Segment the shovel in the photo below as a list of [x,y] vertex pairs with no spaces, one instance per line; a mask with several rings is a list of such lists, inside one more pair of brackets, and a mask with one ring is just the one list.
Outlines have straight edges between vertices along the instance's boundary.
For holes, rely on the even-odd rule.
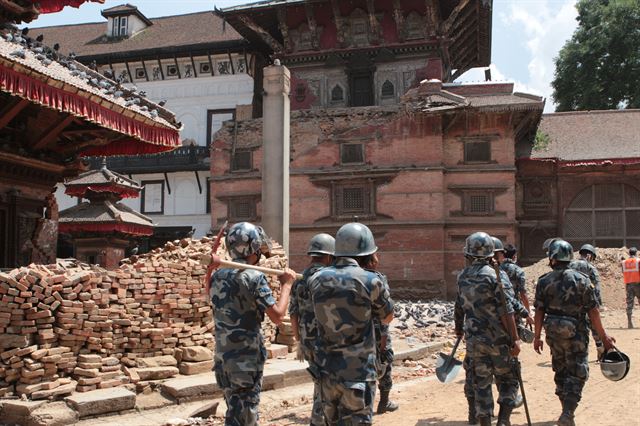
[[439,381],[443,383],[448,383],[454,380],[462,366],[462,361],[456,359],[455,354],[458,346],[463,336],[459,336],[454,345],[450,356],[440,352],[436,364],[436,375]]

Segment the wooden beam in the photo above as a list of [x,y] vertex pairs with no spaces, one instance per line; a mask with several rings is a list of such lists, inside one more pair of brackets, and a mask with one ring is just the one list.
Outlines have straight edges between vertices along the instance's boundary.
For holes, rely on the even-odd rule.
[[207,52],[207,56],[210,67],[211,72],[211,76],[214,76],[215,73],[214,72],[213,63],[210,52],[208,50]]
[[441,29],[440,33],[443,35],[448,35],[452,27],[461,11],[469,4],[470,0],[462,0],[454,9],[449,16],[441,25]]
[[344,21],[340,11],[338,0],[331,0],[331,4],[335,23],[337,31],[337,39],[338,43],[341,47],[345,47],[345,30]]
[[277,16],[279,29],[283,37],[284,45],[286,52],[293,52],[293,44],[288,30],[288,26],[286,20],[286,7],[277,7]]
[[160,71],[161,79],[163,80],[165,79],[162,65],[161,61],[159,56],[158,55],[157,60],[158,66]]
[[0,112],[0,129],[4,128],[7,125],[24,109],[30,104],[30,101],[20,98],[16,98],[15,100],[4,107]]
[[131,71],[129,66],[128,61],[125,60],[125,64],[127,72],[129,76],[129,79],[130,83],[134,83],[134,82]]
[[149,77],[145,62],[144,61],[142,58],[141,61],[145,75],[146,81],[149,81]]
[[249,29],[256,33],[275,53],[281,53],[284,51],[284,47],[266,30],[254,22],[249,16],[245,15],[239,15],[238,18],[241,23]]
[[102,138],[98,137],[87,141],[79,142],[74,142],[67,144],[63,147],[60,147],[54,150],[64,155],[72,153],[79,153],[84,149],[88,147],[95,147],[107,145],[112,142],[116,140],[115,138]]
[[531,111],[527,113],[526,114],[514,129],[513,133],[514,137],[517,137],[524,128],[527,125],[536,117],[537,113],[537,111]]
[[393,5],[393,15],[396,26],[396,30],[398,39],[401,42],[405,40],[406,34],[404,14],[404,10],[403,10],[401,0],[394,0]]
[[471,32],[466,30],[470,25],[474,23],[477,17],[476,10],[471,6],[460,18],[454,21],[450,30],[449,38],[455,38],[459,37],[461,33],[466,33]]
[[313,50],[319,50],[319,33],[314,11],[313,4],[309,2],[305,2],[304,7],[308,25],[311,35],[311,42]]
[[33,146],[33,150],[38,150],[42,149],[46,147],[57,139],[66,127],[74,121],[76,117],[69,115],[63,119],[59,122],[55,123],[42,133],[36,142]]
[[193,55],[191,51],[190,50],[189,55],[191,60],[194,76],[194,78],[197,78],[198,75],[197,74],[195,61]]
[[173,59],[174,57],[174,63],[176,67],[177,73],[180,80],[182,78],[179,65],[177,59],[177,55],[174,53]]
[[235,68],[232,56],[230,50],[227,50],[228,57],[230,62],[232,74],[235,75]]
[[439,17],[439,0],[425,0],[425,15],[426,29],[425,33],[427,38],[433,37],[437,34]]

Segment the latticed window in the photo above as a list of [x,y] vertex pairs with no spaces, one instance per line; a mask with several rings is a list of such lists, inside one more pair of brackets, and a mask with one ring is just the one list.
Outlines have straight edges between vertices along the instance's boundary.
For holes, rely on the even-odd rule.
[[488,193],[473,191],[465,191],[463,197],[463,214],[468,215],[490,215],[494,213],[494,198],[492,193]]
[[333,210],[333,214],[334,218],[347,218],[351,219],[355,216],[362,217],[371,217],[375,215],[373,205],[373,195],[374,187],[372,182],[364,182],[361,184],[356,184],[352,183],[334,186],[333,199],[334,203]]
[[364,144],[342,144],[340,150],[341,148],[341,164],[360,164],[364,163]]
[[238,198],[234,199],[230,199],[228,203],[228,219],[233,222],[245,220],[255,220],[256,216],[256,202],[254,198]]
[[464,143],[464,163],[491,162],[491,145],[489,141],[468,141]]
[[637,246],[640,242],[640,191],[630,185],[620,184],[603,184],[589,186],[577,194],[565,212],[563,220],[563,237],[576,246],[587,243],[602,247]]

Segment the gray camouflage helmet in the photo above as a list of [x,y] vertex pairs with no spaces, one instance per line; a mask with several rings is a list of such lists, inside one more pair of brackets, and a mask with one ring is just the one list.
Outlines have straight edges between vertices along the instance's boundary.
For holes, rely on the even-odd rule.
[[488,234],[484,232],[475,232],[467,237],[466,242],[465,240],[464,254],[472,257],[485,258],[490,257],[494,255],[494,243],[492,237]]
[[307,254],[310,255],[334,255],[335,251],[335,241],[334,237],[328,234],[324,233],[320,233],[311,238],[308,249]]
[[355,222],[343,225],[337,232],[335,240],[335,257],[354,257],[371,255],[378,250],[371,230],[365,225]]
[[601,371],[606,378],[613,381],[618,381],[625,378],[630,368],[630,358],[625,354],[615,349],[613,349],[604,354],[600,361]]
[[226,236],[225,242],[230,255],[232,259],[243,259],[248,257],[253,254],[259,254],[263,243],[261,233],[258,227],[248,222],[240,222],[232,225]]
[[561,239],[555,239],[549,247],[548,256],[549,259],[554,259],[558,261],[565,261],[567,262],[573,260],[573,247],[567,242]]
[[504,246],[502,242],[499,238],[491,236],[492,239],[494,244],[494,252],[500,251],[503,252],[505,251]]
[[594,259],[597,257],[596,248],[594,247],[590,244],[585,244],[580,248],[579,253],[581,254],[585,254],[582,252],[590,253],[592,254]]
[[547,254],[549,250],[549,246],[555,241],[559,239],[557,238],[553,237],[555,238],[549,238],[545,240],[542,246],[542,250]]

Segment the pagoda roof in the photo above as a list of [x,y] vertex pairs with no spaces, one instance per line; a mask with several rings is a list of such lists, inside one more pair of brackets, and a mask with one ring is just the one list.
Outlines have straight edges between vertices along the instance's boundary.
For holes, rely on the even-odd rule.
[[140,213],[121,203],[115,203],[108,200],[96,202],[84,202],[76,206],[61,211],[59,215],[59,232],[74,234],[82,232],[97,233],[104,233],[117,232],[130,235],[152,235],[154,224],[150,218]]
[[[405,15],[412,11],[427,15],[429,7],[436,8],[439,21],[434,24],[438,29],[422,40],[379,47],[393,48],[411,44],[442,45],[447,46],[445,59],[458,76],[470,68],[488,66],[491,62],[492,0],[434,0],[435,5],[429,6],[430,2],[398,2],[400,12]],[[331,15],[331,21],[336,22],[332,11],[345,9],[347,2],[341,2],[334,8],[334,2],[329,0],[267,0],[230,7],[215,11],[221,16],[237,31],[253,45],[267,53],[286,60],[291,54],[286,50],[287,31],[292,29],[289,24],[287,17],[318,13]],[[351,7],[366,10],[370,7],[368,0],[353,0],[347,4]],[[386,8],[386,14],[393,15],[397,11],[388,9],[390,2],[381,2],[374,6],[377,14]],[[347,55],[354,50],[371,48],[371,46],[356,48],[343,48],[336,46],[330,51]],[[320,55],[316,49],[301,53],[316,56]]]
[[84,140],[78,149],[78,154],[89,156],[150,154],[173,150],[180,145],[179,131],[181,127],[171,112],[145,98],[134,90],[130,90],[75,61],[71,58],[61,56],[56,51],[33,40],[29,42],[19,31],[0,39],[0,90],[38,105],[67,114],[74,120],[109,132],[103,137],[95,137],[94,143]]
[[118,194],[124,198],[137,198],[142,188],[137,182],[125,176],[110,170],[106,167],[106,163],[99,169],[91,170],[83,173],[73,179],[67,180],[65,183],[66,188],[65,192],[67,195],[85,198],[88,191],[99,192],[110,192]]

